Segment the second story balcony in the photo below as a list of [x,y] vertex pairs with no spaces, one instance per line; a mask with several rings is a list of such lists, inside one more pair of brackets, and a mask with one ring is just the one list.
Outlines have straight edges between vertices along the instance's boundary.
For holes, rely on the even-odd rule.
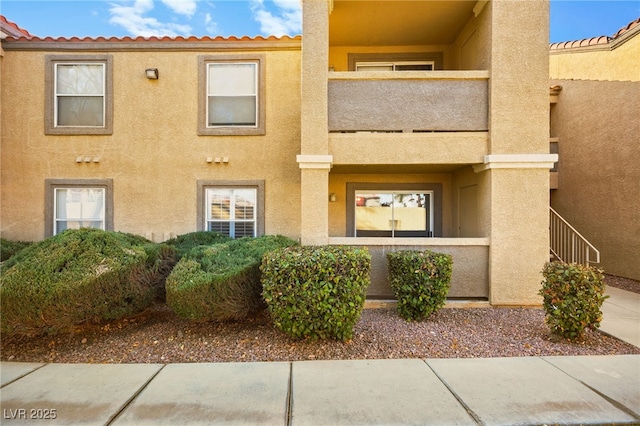
[[338,133],[354,133],[363,132],[386,133],[465,132],[484,132],[488,130],[488,91],[489,71],[364,71],[362,72],[330,72],[328,83],[328,120],[329,132]]

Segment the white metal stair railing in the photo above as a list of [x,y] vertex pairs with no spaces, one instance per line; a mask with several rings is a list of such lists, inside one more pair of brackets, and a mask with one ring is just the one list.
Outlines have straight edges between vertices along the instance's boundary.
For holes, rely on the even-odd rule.
[[592,263],[600,263],[600,252],[550,206],[550,252],[559,260],[568,263],[577,263],[587,266]]

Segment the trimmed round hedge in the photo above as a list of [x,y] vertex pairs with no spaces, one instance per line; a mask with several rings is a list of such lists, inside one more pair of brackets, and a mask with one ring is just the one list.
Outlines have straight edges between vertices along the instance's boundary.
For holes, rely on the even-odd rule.
[[408,321],[417,321],[426,319],[445,305],[450,286],[453,259],[451,255],[434,252],[430,250],[421,251],[417,250],[403,250],[387,253],[388,268],[390,285],[397,300],[397,312],[404,319]]
[[52,334],[70,330],[73,326],[85,323],[98,323],[128,316],[142,311],[162,295],[164,279],[174,263],[174,249],[164,245],[156,244],[135,235],[91,229],[68,230],[27,247],[3,265],[0,280],[1,331],[29,335],[48,333]]
[[543,298],[543,306],[545,313],[545,321],[553,333],[569,340],[579,340],[583,338],[585,329],[595,330],[600,327],[602,316],[601,305],[610,296],[605,295],[604,271],[598,268],[572,263],[553,261],[545,264],[542,272],[544,279],[539,293]]
[[194,321],[224,321],[241,319],[265,307],[261,294],[260,272],[259,268],[262,256],[269,251],[298,244],[294,240],[281,236],[264,236],[256,238],[243,238],[213,245],[195,246],[180,259],[166,281],[167,304],[179,317]]
[[302,246],[273,251],[264,257],[261,266],[264,298],[275,326],[295,339],[324,339],[331,338],[344,341],[351,339],[353,334],[353,328],[360,317],[366,297],[366,291],[370,283],[370,254],[366,248],[359,248],[335,246]]

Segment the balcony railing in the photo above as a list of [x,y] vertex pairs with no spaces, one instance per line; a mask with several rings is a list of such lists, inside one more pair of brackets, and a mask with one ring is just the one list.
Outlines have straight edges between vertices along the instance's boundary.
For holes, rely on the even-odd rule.
[[488,71],[420,71],[392,72],[330,72],[328,84],[329,132],[463,132],[488,131]]

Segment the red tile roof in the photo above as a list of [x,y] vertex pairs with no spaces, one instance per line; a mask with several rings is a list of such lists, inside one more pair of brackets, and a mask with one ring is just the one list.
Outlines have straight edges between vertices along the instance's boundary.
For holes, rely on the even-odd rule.
[[557,50],[575,48],[592,46],[605,45],[615,41],[636,27],[640,26],[640,17],[619,30],[612,36],[599,36],[580,40],[554,43],[550,44],[550,50]]
[[[196,42],[221,41],[266,41],[289,40],[299,40],[300,36],[291,37],[287,36],[280,37],[272,36],[265,37],[263,36],[257,36],[253,37],[245,36],[240,37],[234,36],[222,37],[224,36],[201,36],[203,37],[190,36],[186,37],[182,36],[171,37],[167,36],[157,36],[145,37],[141,36],[133,37],[129,36],[119,37],[105,37],[101,36],[95,37],[59,37],[55,38],[50,36],[44,37],[32,36],[28,38],[30,41],[49,42],[84,42],[88,43],[103,42]],[[7,39],[14,40],[24,40],[26,37],[7,37]]]
[[17,38],[17,37],[22,38],[31,39],[33,36],[26,30],[20,27],[16,24],[6,19],[4,16],[0,15],[0,30],[6,34],[10,37]]
[[133,37],[129,36],[119,37],[53,37],[49,36],[43,37],[36,36],[19,27],[14,23],[7,20],[4,16],[0,15],[0,24],[3,31],[8,34],[6,39],[10,41],[23,41],[27,40],[35,42],[83,42],[87,43],[106,42],[200,42],[223,41],[227,42],[240,41],[277,41],[300,40],[300,36],[291,37],[289,36],[278,37],[274,36],[257,36],[253,37],[245,36],[238,37],[234,36],[225,37],[221,36],[205,36],[201,37],[191,36],[184,37],[184,36],[171,37],[167,36],[155,36],[147,37],[139,36]]

